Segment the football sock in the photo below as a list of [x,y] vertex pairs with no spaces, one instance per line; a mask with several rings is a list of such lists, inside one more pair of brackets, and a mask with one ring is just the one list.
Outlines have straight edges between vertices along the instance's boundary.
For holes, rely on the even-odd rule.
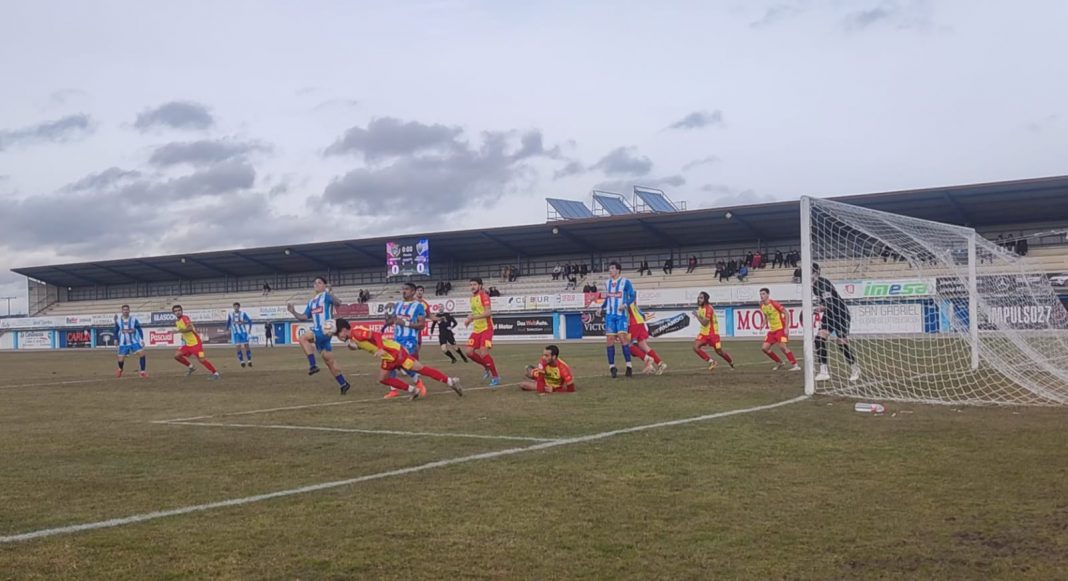
[[347,382],[343,374],[338,374],[335,378],[339,385],[340,386],[344,386]]
[[607,359],[610,367],[615,367],[615,345],[611,345],[606,348],[607,355]]
[[467,358],[462,350],[459,350],[458,352],[461,358],[465,363],[468,362],[468,358]]
[[729,364],[733,364],[733,360],[732,358],[729,354],[724,351],[718,349],[717,354]]
[[787,360],[793,365],[797,365],[797,361],[793,353],[789,351],[786,355]]
[[380,381],[385,386],[401,391],[408,391],[409,385],[403,381],[399,379],[395,378],[387,378]]
[[180,357],[176,357],[176,359],[179,363],[183,365],[183,366],[190,367],[191,365],[188,359],[184,356],[178,356]]
[[251,362],[252,358],[252,354],[250,349],[249,349],[245,351],[247,361]]
[[654,349],[649,349],[647,352],[648,355],[653,358],[654,363],[658,365],[662,362],[662,360],[659,356]]
[[310,368],[311,367],[316,367],[316,360],[314,355],[307,355],[308,360]]
[[142,372],[146,370],[146,356],[141,356],[139,359],[140,369]]
[[483,358],[487,368],[490,372],[492,377],[499,377],[496,366],[495,367],[495,362],[491,356],[488,354]]
[[632,344],[629,349],[632,356],[643,360],[646,356],[646,352],[641,349],[638,345]]
[[845,345],[840,345],[846,360],[850,365],[856,364],[856,360],[852,352],[851,348],[849,344],[843,344]]
[[776,363],[781,363],[781,359],[773,352],[769,351],[765,354]]
[[450,351],[445,351],[445,355],[454,363],[456,362],[456,358],[454,354]]
[[213,366],[211,362],[206,359],[202,359],[200,362],[206,369],[212,373],[217,373],[217,369]]
[[631,366],[632,359],[630,350],[625,348],[623,350],[623,354],[627,367]]
[[243,354],[239,349],[237,352],[237,358],[239,362],[243,362]]
[[120,370],[124,369],[124,361],[118,361],[118,367]]
[[695,350],[696,354],[704,361],[710,361],[710,356],[702,349],[698,349],[700,350]]
[[434,380],[443,383],[448,383],[448,378],[445,374],[438,370],[430,367],[425,367],[419,372]]
[[827,352],[826,341],[824,338],[817,336],[815,339],[815,345],[819,362],[822,365],[826,365],[828,361],[828,356]]

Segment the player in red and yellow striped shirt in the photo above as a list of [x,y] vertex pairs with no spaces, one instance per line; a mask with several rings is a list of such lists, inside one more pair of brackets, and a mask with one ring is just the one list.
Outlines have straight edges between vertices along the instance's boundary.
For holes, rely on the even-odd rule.
[[655,373],[660,376],[667,369],[667,365],[651,347],[648,342],[650,335],[646,322],[647,318],[635,302],[628,307],[628,334],[631,340],[630,351],[632,355],[645,361],[646,366],[642,373],[648,374]]
[[494,388],[500,385],[500,378],[493,358],[488,354],[492,347],[493,329],[491,302],[490,297],[483,288],[483,280],[478,277],[469,279],[469,285],[472,295],[470,302],[471,313],[465,320],[465,327],[473,327],[465,350],[467,357],[485,368],[484,378],[490,379],[490,386]]
[[715,370],[716,364],[704,350],[704,346],[709,346],[734,369],[732,357],[722,349],[721,341],[718,329],[718,324],[713,306],[710,303],[710,295],[703,291],[698,294],[697,309],[694,314],[701,324],[701,329],[693,344],[693,350],[702,360],[709,364],[709,371]]
[[792,365],[791,371],[797,371],[801,370],[794,355],[787,345],[789,339],[788,336],[789,318],[785,308],[779,303],[770,298],[770,289],[761,287],[760,292],[761,309],[767,322],[769,330],[762,346],[762,351],[777,364],[772,369],[777,370],[782,368],[782,361],[772,350],[773,345],[778,345],[783,354]]
[[335,335],[345,342],[350,350],[361,350],[374,355],[380,359],[379,382],[392,389],[384,398],[395,398],[404,392],[411,394],[410,399],[426,396],[426,388],[420,379],[413,387],[396,377],[389,377],[392,371],[413,371],[445,384],[462,397],[463,393],[459,378],[449,377],[440,371],[425,365],[413,357],[397,342],[383,337],[381,333],[362,326],[352,326],[346,319],[337,319]]
[[536,367],[529,367],[527,373],[528,380],[520,382],[519,387],[525,391],[535,391],[540,395],[563,392],[575,392],[575,386],[573,374],[569,365],[559,358],[559,348],[555,345],[549,345],[544,349],[542,358]]
[[199,363],[212,374],[209,379],[214,380],[220,377],[219,372],[205,356],[203,343],[194,325],[188,316],[184,315],[181,305],[174,305],[171,310],[176,319],[176,332],[180,333],[184,345],[176,351],[174,359],[187,368],[187,376],[195,372],[195,368],[189,360],[188,357],[196,357]]

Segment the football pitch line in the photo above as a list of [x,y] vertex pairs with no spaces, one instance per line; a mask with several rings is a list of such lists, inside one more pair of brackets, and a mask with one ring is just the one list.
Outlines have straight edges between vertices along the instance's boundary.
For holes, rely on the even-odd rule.
[[301,431],[299,430],[329,432],[420,437],[444,437],[478,439],[526,441],[537,442],[551,442],[557,440],[553,438],[542,438],[519,436],[458,433],[421,432],[386,430],[290,425],[275,425],[253,424],[193,422],[185,422],[172,421],[168,422],[156,422],[168,425],[237,428],[250,428]]
[[[162,424],[179,423],[218,418],[251,415],[325,407],[368,403],[382,401],[382,397],[367,398],[305,404],[231,412],[227,412],[205,415],[158,420],[154,420],[149,423]],[[493,386],[463,387],[464,393],[479,391],[489,391],[518,386],[519,381]],[[706,366],[692,367],[671,368],[675,372],[689,372],[705,370]],[[735,365],[739,367],[766,366],[766,363],[748,363]],[[455,394],[450,390],[442,390],[440,391],[432,391],[427,395]],[[589,379],[597,377],[604,377],[604,375],[577,376],[575,380]],[[629,381],[624,378],[619,381]]]
[[807,400],[808,396],[803,395],[775,403],[638,426],[538,443],[527,446],[469,455],[431,462],[409,467],[341,480],[322,483],[257,495],[140,514],[100,521],[39,530],[4,536],[0,536],[0,544],[14,543],[66,534],[117,527],[169,517],[249,504],[337,488],[365,482],[406,475],[441,468],[484,460],[489,460],[531,452],[607,439],[621,435],[668,427],[678,426],[744,414],[769,410]]

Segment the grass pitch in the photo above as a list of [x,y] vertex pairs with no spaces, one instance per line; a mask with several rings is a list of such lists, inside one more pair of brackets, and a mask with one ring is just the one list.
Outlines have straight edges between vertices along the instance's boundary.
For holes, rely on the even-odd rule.
[[[235,506],[0,545],[0,578],[508,578],[1058,578],[1068,569],[1068,411],[1057,409],[968,408],[891,404],[883,417],[855,414],[850,401],[820,397],[772,409],[460,463]],[[112,352],[0,353],[0,537],[254,496],[582,436],[781,402],[802,394],[799,374],[773,373],[754,342],[726,344],[741,367],[707,372],[683,343],[656,345],[672,367],[663,377],[607,378],[602,344],[564,345],[564,357],[579,375],[578,393],[539,397],[508,385],[500,390],[470,389],[462,400],[440,385],[426,401],[382,401],[372,359],[362,354],[339,354],[354,389],[343,398],[327,374],[306,377],[304,359],[295,348],[258,349],[253,369],[240,369],[230,349],[209,350],[224,379],[209,383],[201,372],[187,379],[166,350],[149,352],[150,379],[114,379]],[[508,384],[539,356],[539,346],[500,345],[494,353]],[[423,358],[479,388],[481,373],[430,352]]]

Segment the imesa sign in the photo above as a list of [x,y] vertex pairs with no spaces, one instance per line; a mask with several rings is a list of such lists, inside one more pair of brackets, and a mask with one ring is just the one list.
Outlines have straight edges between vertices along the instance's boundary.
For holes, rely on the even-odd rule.
[[864,290],[864,297],[892,297],[925,296],[929,294],[929,284],[925,282],[919,281],[918,282],[898,283],[883,283],[871,282],[866,284]]

